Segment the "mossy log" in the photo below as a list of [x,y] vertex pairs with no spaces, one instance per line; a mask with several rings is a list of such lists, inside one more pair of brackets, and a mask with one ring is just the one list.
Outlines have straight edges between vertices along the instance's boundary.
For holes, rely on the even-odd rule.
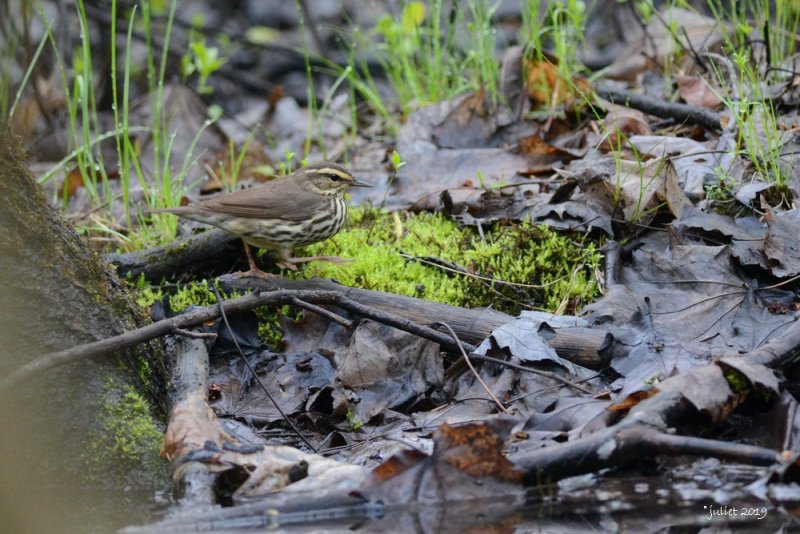
[[[385,292],[348,287],[326,279],[294,280],[276,277],[267,282],[256,278],[243,279],[231,274],[220,279],[224,289],[246,291],[256,288],[273,288],[303,290],[337,291],[362,304],[425,325],[435,322],[449,323],[461,340],[477,345],[495,329],[512,320],[513,316],[491,309],[468,309]],[[247,264],[240,238],[218,229],[212,229],[203,233],[178,240],[173,243],[151,249],[129,253],[107,255],[106,260],[115,265],[121,276],[142,277],[154,283],[160,283],[163,279],[187,274],[191,275],[214,276],[222,272],[245,268]],[[610,346],[613,341],[605,331],[589,332],[585,329],[571,328],[557,328],[554,334],[548,336],[548,341],[562,357],[590,368],[599,369],[606,365],[610,356]],[[269,260],[269,254],[259,258],[259,263]]]
[[[40,355],[70,346],[105,338],[142,325],[150,321],[131,299],[110,268],[48,203],[40,187],[26,167],[24,154],[19,141],[4,125],[0,125],[0,254],[3,262],[0,277],[0,375],[4,376]],[[42,484],[71,483],[87,472],[87,460],[98,459],[97,451],[88,451],[88,436],[104,431],[97,426],[102,419],[100,412],[111,385],[134,386],[158,404],[163,393],[166,374],[157,343],[143,345],[120,355],[120,359],[90,359],[50,372],[3,396],[0,423],[8,438],[0,441],[0,504],[11,507],[3,515],[7,524],[28,508],[14,505],[25,493],[19,493],[20,481],[39,480]],[[113,484],[105,470],[103,483]]]
[[[158,284],[164,279],[184,275],[203,277],[230,270],[247,268],[247,261],[241,239],[234,235],[219,229],[213,229],[164,245],[144,250],[126,253],[112,253],[105,256],[107,262],[116,266],[118,274],[123,277],[138,278],[142,276],[151,283]],[[265,267],[264,262],[270,258],[266,255],[258,260],[260,266]]]
[[[246,291],[254,289],[272,289],[330,291],[340,292],[346,297],[362,305],[396,317],[402,318],[424,326],[435,326],[442,323],[448,324],[462,341],[478,345],[497,328],[513,320],[513,316],[491,309],[468,309],[401,295],[344,286],[330,280],[316,278],[307,280],[294,280],[277,277],[267,280],[254,277],[240,277],[236,275],[226,275],[219,278],[222,288],[229,290]],[[606,366],[610,359],[614,340],[611,334],[601,329],[594,330],[576,327],[562,327],[543,334],[547,342],[565,359],[592,369],[600,369]],[[552,318],[551,314],[540,312],[542,321]]]

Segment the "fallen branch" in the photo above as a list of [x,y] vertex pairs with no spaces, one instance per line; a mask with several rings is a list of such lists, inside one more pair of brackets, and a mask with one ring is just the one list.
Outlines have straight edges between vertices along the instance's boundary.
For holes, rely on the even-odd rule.
[[624,420],[618,424],[570,442],[536,449],[510,458],[517,466],[526,470],[525,482],[534,485],[587,473],[596,472],[607,467],[618,467],[648,457],[663,455],[693,455],[723,459],[760,466],[769,466],[781,464],[784,458],[779,451],[748,445],[671,434],[666,421],[677,422],[685,413],[687,405],[683,396],[677,392],[659,394],[638,404]]
[[707,109],[680,103],[673,103],[656,99],[643,95],[625,92],[610,88],[597,88],[597,94],[613,103],[633,108],[657,117],[674,119],[678,123],[686,123],[698,125],[711,130],[721,130],[722,128],[719,114]]
[[[159,283],[164,279],[187,274],[209,276],[239,268],[246,268],[247,261],[241,239],[234,235],[217,228],[161,246],[130,253],[114,253],[105,255],[103,259],[117,267],[118,274],[123,277],[137,278],[141,276],[153,283]],[[263,260],[258,262],[260,267],[264,267]]]
[[[490,309],[468,309],[426,300],[383,292],[344,286],[330,280],[316,278],[303,280],[293,280],[277,277],[267,280],[255,277],[243,277],[235,275],[224,275],[218,279],[225,291],[247,291],[258,289],[337,291],[350,300],[349,310],[406,331],[418,333],[403,326],[407,320],[411,324],[435,326],[436,323],[448,323],[469,352],[474,351],[468,344],[479,344],[496,329],[515,319],[510,315]],[[554,348],[559,356],[590,369],[602,369],[608,366],[614,346],[614,336],[600,328],[573,327],[557,327],[541,333],[544,340]],[[535,312],[545,322],[554,315],[542,312]]]
[[518,466],[526,469],[525,483],[531,486],[580,474],[595,472],[608,467],[617,467],[647,458],[663,455],[679,456],[686,455],[710,457],[758,466],[774,466],[782,464],[784,457],[781,452],[761,447],[686,436],[668,434],[665,428],[655,428],[648,419],[664,411],[674,410],[681,401],[679,393],[658,398],[648,399],[635,408],[635,413],[622,423],[575,441],[538,449],[520,456],[509,458]]
[[222,448],[223,440],[227,440],[226,432],[206,403],[208,368],[208,351],[204,342],[196,338],[188,338],[183,335],[168,339],[168,344],[173,345],[168,352],[175,355],[170,392],[170,414],[162,452],[172,460],[174,468],[173,479],[179,494],[179,506],[188,509],[200,506],[209,506],[215,504],[214,483],[217,475],[206,463],[197,461],[184,462],[184,458],[193,450],[202,449],[209,440],[213,441],[218,448]]
[[[729,413],[748,396],[741,393],[733,394],[727,381],[719,367],[736,370],[746,369],[742,376],[749,384],[749,389],[770,389],[777,392],[777,379],[771,369],[792,365],[800,353],[800,322],[795,321],[784,334],[745,354],[733,354],[722,357],[713,364],[693,368],[679,375],[673,376],[658,385],[653,396],[635,405],[625,419],[613,426],[570,442],[522,453],[511,458],[514,463],[527,471],[526,482],[533,484],[596,471],[604,467],[619,466],[644,457],[661,454],[696,454],[758,465],[775,465],[784,462],[784,458],[779,452],[764,448],[670,435],[675,427],[687,419],[687,414],[701,410],[714,420],[714,411],[722,414]],[[700,408],[692,403],[691,382],[702,384],[705,390],[728,391],[728,395],[722,395],[717,403]]]
[[[219,317],[219,307],[216,305],[193,310],[177,316],[159,321],[141,328],[102,340],[78,346],[41,356],[15,370],[0,380],[0,392],[9,388],[47,370],[80,360],[110,354],[171,333],[178,333],[180,329],[190,328]],[[226,301],[224,305],[225,311],[230,314],[246,311],[260,306],[289,304],[293,298],[321,303],[334,303],[340,294],[334,292],[314,291],[279,291],[270,293],[253,294]]]
[[[220,314],[220,307],[215,305],[198,309],[148,325],[139,329],[103,340],[44,355],[22,366],[0,380],[0,392],[9,388],[47,370],[76,361],[117,352],[158,337],[173,333],[179,333],[184,329],[218,318]],[[222,308],[228,314],[238,313],[262,306],[290,304],[297,300],[319,304],[332,304],[351,311],[363,316],[411,333],[438,343],[447,350],[458,351],[460,347],[450,336],[407,319],[376,310],[352,300],[340,292],[332,291],[300,290],[279,290],[263,293],[256,293],[225,301]],[[477,347],[464,342],[464,347],[469,351],[474,351]]]

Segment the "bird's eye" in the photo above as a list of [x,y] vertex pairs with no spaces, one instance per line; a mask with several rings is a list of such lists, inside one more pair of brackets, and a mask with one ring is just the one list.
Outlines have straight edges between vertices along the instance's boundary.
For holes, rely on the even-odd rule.
[[342,179],[339,175],[333,174],[329,174],[328,176],[332,181],[337,182],[341,180]]

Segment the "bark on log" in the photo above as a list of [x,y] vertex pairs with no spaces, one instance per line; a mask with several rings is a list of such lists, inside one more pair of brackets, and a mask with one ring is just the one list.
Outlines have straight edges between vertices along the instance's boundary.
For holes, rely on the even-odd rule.
[[514,319],[510,315],[490,309],[469,309],[388,293],[344,286],[333,281],[324,279],[293,280],[277,277],[267,280],[255,277],[243,277],[236,275],[225,275],[219,278],[222,287],[226,290],[249,291],[255,289],[268,289],[273,288],[299,290],[337,291],[360,304],[424,325],[429,325],[439,322],[445,322],[451,326],[460,339],[476,345],[485,339],[491,331]]
[[[106,261],[117,267],[118,274],[122,277],[129,276],[135,279],[144,274],[145,279],[158,285],[163,279],[186,274],[206,277],[232,270],[247,269],[247,261],[241,239],[234,235],[219,229],[211,230],[158,247],[146,250],[122,254],[116,253],[105,255]],[[259,263],[263,267],[263,256]]]
[[[513,316],[491,309],[467,309],[421,299],[377,291],[348,287],[326,279],[291,280],[278,277],[268,280],[255,277],[241,277],[237,275],[225,275],[218,279],[225,290],[245,291],[274,288],[298,290],[338,291],[347,297],[365,306],[427,326],[447,322],[461,340],[478,345],[497,328],[513,320]],[[576,327],[555,328],[546,334],[545,339],[565,359],[592,369],[601,369],[608,365],[614,340],[612,335],[602,330]],[[550,314],[542,314],[545,321]]]
[[[219,438],[226,433],[207,403],[209,358],[206,343],[201,339],[192,339],[172,335],[167,342],[175,356],[170,393],[170,412],[168,428],[165,435],[164,450],[169,450],[174,468],[173,480],[180,499],[179,507],[190,508],[204,506],[211,506],[216,503],[213,486],[216,475],[204,462],[184,461],[185,456],[194,450],[201,450],[209,439],[219,447],[223,446]],[[199,435],[198,430],[206,431]]]

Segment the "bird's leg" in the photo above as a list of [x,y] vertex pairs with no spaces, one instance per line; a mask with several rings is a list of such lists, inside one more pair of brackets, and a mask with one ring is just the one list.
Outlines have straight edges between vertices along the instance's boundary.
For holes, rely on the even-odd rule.
[[254,259],[251,248],[248,243],[243,241],[244,249],[246,253],[249,265],[249,272],[255,272],[260,271]]
[[244,249],[246,253],[249,265],[249,270],[241,273],[241,276],[254,276],[267,279],[277,276],[263,271],[259,269],[254,259],[253,254],[251,248],[247,242],[243,241]]

